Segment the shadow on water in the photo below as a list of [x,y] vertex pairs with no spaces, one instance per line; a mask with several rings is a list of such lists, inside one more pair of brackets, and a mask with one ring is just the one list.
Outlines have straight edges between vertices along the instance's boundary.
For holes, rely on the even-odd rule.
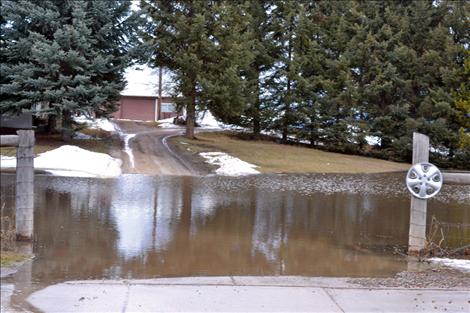
[[[27,280],[22,276],[29,275],[29,283],[15,289],[18,296],[27,290],[67,280],[147,278],[178,276],[237,275],[370,276],[390,276],[407,268],[406,260],[392,253],[394,247],[406,248],[409,216],[409,196],[403,185],[403,174],[359,175],[321,175],[262,175],[234,178],[214,176],[204,177],[161,177],[138,175],[126,175],[110,180],[37,176],[35,191],[35,239],[33,249],[36,257],[28,270],[9,279],[12,283]],[[429,217],[435,215],[438,220],[453,223],[470,223],[470,186],[445,186],[437,198],[429,201]],[[447,230],[446,245],[457,246],[470,241],[470,229],[454,227]],[[14,207],[14,176],[2,175],[1,193],[7,209]]]

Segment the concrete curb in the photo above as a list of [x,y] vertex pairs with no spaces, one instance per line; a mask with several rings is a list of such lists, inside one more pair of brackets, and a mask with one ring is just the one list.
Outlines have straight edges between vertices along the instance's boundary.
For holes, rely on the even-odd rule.
[[295,276],[275,277],[224,276],[220,277],[190,277],[129,280],[71,281],[47,287],[30,295],[27,301],[42,312],[191,312],[195,311],[214,312],[232,311],[241,312],[266,312],[270,311],[295,312],[443,312],[468,312],[470,305],[470,290],[383,288],[371,288],[359,287],[347,282],[348,278],[300,277]]
[[144,279],[118,280],[88,280],[68,281],[61,284],[67,285],[99,285],[103,284],[110,285],[126,285],[169,286],[189,286],[193,285],[204,286],[219,286],[264,287],[284,287],[288,288],[292,287],[304,288],[302,287],[321,288],[350,289],[379,290],[411,290],[418,291],[422,290],[435,291],[470,291],[465,288],[429,288],[425,287],[421,288],[393,287],[379,286],[369,287],[349,282],[353,278],[347,277],[340,277],[336,278],[328,277],[281,276],[213,276],[209,277],[182,277],[166,278]]

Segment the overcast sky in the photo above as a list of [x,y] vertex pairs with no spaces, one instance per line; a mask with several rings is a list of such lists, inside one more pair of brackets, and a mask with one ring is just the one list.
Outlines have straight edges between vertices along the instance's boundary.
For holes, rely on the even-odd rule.
[[[152,69],[145,65],[136,65],[131,67],[126,70],[125,76],[127,83],[126,88],[120,93],[123,95],[156,96],[158,95],[158,69]],[[164,71],[163,80],[163,97],[169,93],[164,91],[169,88],[165,86],[169,84],[168,74],[167,76]],[[131,9],[135,11],[139,9],[139,0],[131,0]]]
[[[127,83],[127,87],[120,93],[123,95],[156,96],[158,95],[158,69],[152,69],[145,65],[138,65],[130,67],[126,71],[125,76]],[[164,71],[163,80],[163,96],[169,95],[167,94],[169,93],[164,90],[168,90],[170,81],[168,75],[167,76]]]
[[148,66],[132,66],[126,70],[125,76],[127,83],[126,87],[121,94],[128,95],[158,95],[158,70],[149,68]]

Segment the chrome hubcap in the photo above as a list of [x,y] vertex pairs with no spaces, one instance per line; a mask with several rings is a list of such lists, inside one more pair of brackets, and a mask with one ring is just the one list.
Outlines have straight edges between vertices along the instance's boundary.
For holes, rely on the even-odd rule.
[[425,162],[421,163],[418,163],[412,166],[408,172],[406,178],[406,183],[408,189],[414,197],[422,199],[427,199],[432,197],[436,195],[440,190],[443,182],[442,175],[439,169],[434,165],[430,163]]

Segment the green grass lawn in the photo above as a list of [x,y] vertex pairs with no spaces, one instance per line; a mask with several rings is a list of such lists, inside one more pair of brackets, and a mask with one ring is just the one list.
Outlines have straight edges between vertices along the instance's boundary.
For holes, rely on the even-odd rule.
[[197,133],[197,140],[190,140],[180,136],[172,138],[174,144],[178,145],[180,149],[186,150],[196,156],[199,152],[222,151],[239,158],[244,161],[257,165],[260,172],[267,173],[372,173],[402,171],[408,170],[410,164],[387,161],[373,158],[335,153],[327,152],[315,149],[305,147],[279,144],[272,141],[260,140],[243,140],[238,138],[232,134],[224,132],[208,132],[204,133]]

